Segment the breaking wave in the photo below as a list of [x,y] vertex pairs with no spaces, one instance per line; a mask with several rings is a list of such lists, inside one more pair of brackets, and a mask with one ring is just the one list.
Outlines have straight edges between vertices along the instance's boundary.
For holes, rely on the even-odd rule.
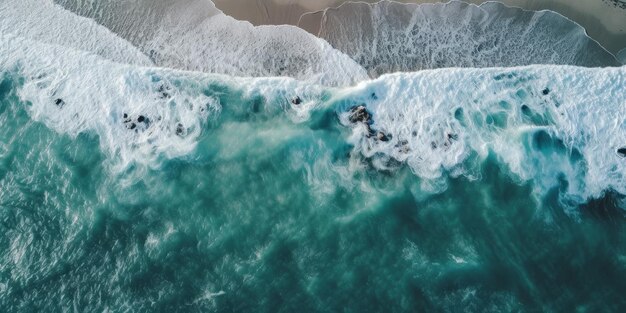
[[[624,194],[624,168],[626,125],[618,117],[624,115],[626,81],[623,68],[603,69],[588,69],[572,67],[542,66],[502,69],[448,69],[389,75],[348,88],[329,88],[285,78],[242,78],[115,64],[94,55],[57,46],[38,43],[17,37],[3,36],[2,68],[11,69],[23,80],[19,94],[22,101],[29,103],[32,117],[58,131],[76,136],[82,132],[95,132],[117,167],[123,169],[137,162],[158,166],[160,160],[193,154],[199,141],[217,128],[228,125],[227,119],[243,119],[252,124],[256,123],[254,111],[265,117],[262,123],[287,118],[293,123],[311,123],[312,117],[320,114],[332,124],[331,115],[337,114],[340,122],[354,132],[341,140],[353,146],[353,153],[371,161],[375,169],[388,170],[397,163],[408,165],[432,192],[444,190],[446,177],[463,175],[473,179],[480,177],[476,169],[489,155],[493,155],[520,181],[534,181],[540,193],[545,193],[565,179],[568,183],[566,192],[574,202],[583,202],[608,190],[614,190]],[[348,122],[350,110],[361,105],[370,119]]]
[[222,13],[208,0],[190,0],[173,2],[144,0],[138,1],[100,1],[85,5],[83,1],[69,0],[57,0],[56,2],[71,11],[94,20],[135,45],[158,66],[239,76],[287,76],[306,81],[332,86],[349,85],[367,78],[363,69],[346,55],[334,49],[326,42],[294,26],[265,26],[255,27],[247,22],[238,21]]
[[[454,2],[443,5],[349,4],[327,12],[323,34],[329,42],[289,26],[253,26],[221,14],[208,0],[152,1],[7,0],[0,2],[0,233],[0,306],[8,312],[41,311],[190,312],[332,312],[349,310],[383,312],[624,311],[625,270],[626,146],[626,67],[586,68],[616,64],[614,58],[586,36],[579,26],[551,12],[528,12],[491,3],[479,7]],[[460,68],[495,65],[527,65],[516,67]],[[558,40],[552,26],[564,33]]]

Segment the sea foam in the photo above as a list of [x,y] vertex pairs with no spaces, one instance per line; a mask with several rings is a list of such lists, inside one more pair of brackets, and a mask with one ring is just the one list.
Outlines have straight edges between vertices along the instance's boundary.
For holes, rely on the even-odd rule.
[[324,13],[319,36],[325,39],[335,48],[347,54],[367,69],[368,73],[373,77],[392,72],[451,67],[473,67],[518,66],[536,64],[556,64],[594,67],[619,65],[615,57],[587,35],[583,27],[555,12],[549,11],[531,11],[506,6],[496,2],[486,2],[479,6],[458,1],[432,4],[407,4],[390,1],[382,1],[374,4],[359,2],[348,2],[335,9],[327,9]]
[[[310,116],[322,110],[326,125],[336,123],[332,116],[335,112],[343,125],[353,130],[340,139],[353,146],[351,156],[363,156],[378,170],[387,170],[406,165],[424,182],[424,188],[436,193],[444,189],[448,176],[480,179],[479,165],[492,155],[519,183],[532,181],[539,195],[557,187],[563,188],[564,201],[582,202],[611,189],[625,195],[623,152],[626,123],[622,119],[626,102],[624,68],[590,69],[565,66],[540,66],[480,69],[446,69],[389,75],[351,87],[331,88],[321,85],[342,85],[347,81],[318,79],[325,76],[323,69],[316,79],[267,78],[245,78],[144,66],[158,60],[154,55],[148,62],[128,43],[139,39],[130,34],[121,34],[127,41],[84,18],[68,17],[69,24],[46,28],[27,27],[15,29],[3,20],[0,53],[0,69],[21,78],[18,94],[33,118],[58,132],[76,136],[81,133],[92,133],[97,135],[114,171],[122,171],[137,164],[158,168],[164,159],[196,156],[198,143],[225,122],[259,122],[254,117],[259,112],[246,108],[258,106],[271,113],[263,118],[266,122],[286,116],[294,124],[311,123]],[[372,115],[371,125],[355,125],[349,122],[350,107],[363,104]],[[81,24],[94,32],[91,40],[62,39],[54,36]],[[21,16],[30,24],[26,11],[32,2],[23,2],[24,6],[4,7],[0,14]],[[195,20],[201,24],[208,20],[225,19],[228,26],[228,18],[218,12]],[[154,29],[142,49],[159,40],[161,30]],[[60,15],[70,13],[47,2],[45,7]],[[221,117],[224,109],[245,112],[235,117]],[[101,50],[100,41],[115,47],[112,51]],[[262,49],[256,52],[270,60],[273,56]],[[248,34],[252,26],[235,29]],[[306,67],[313,74],[321,68]],[[327,140],[322,126],[320,140]],[[121,18],[107,15],[105,20]],[[275,33],[276,28],[265,28]]]
[[99,135],[102,148],[111,158],[111,164],[119,171],[137,163],[158,167],[160,160],[184,156],[192,152],[205,128],[207,122],[218,117],[222,107],[219,96],[239,93],[243,99],[257,97],[261,94],[279,109],[289,105],[290,98],[297,94],[304,99],[301,107],[290,112],[293,121],[306,119],[308,107],[315,105],[308,94],[319,94],[321,87],[283,78],[237,78],[221,75],[185,72],[159,68],[140,67],[112,62],[94,54],[61,46],[47,44],[13,35],[0,35],[0,40],[3,44],[0,53],[0,69],[21,78],[22,84],[18,93],[22,101],[28,104],[32,118],[59,132],[75,136],[86,131]]
[[[447,69],[388,75],[348,88],[327,88],[287,78],[240,78],[116,64],[96,55],[4,34],[0,66],[24,79],[18,95],[29,107],[32,118],[59,132],[74,136],[83,132],[96,133],[114,168],[121,170],[135,164],[145,164],[157,168],[162,160],[195,155],[200,136],[206,136],[226,122],[220,115],[225,106],[234,113],[239,106],[245,111],[229,120],[254,123],[287,117],[295,124],[308,123],[311,114],[321,111],[336,112],[339,120],[353,132],[342,139],[353,146],[352,156],[363,155],[376,168],[386,171],[404,163],[424,182],[425,190],[438,193],[444,189],[447,177],[463,176],[473,179],[480,179],[479,164],[492,155],[519,182],[532,181],[539,195],[557,187],[563,188],[564,201],[582,202],[611,189],[626,195],[624,180],[626,168],[620,149],[626,147],[626,124],[620,116],[626,115],[626,87],[625,68],[592,69],[564,66],[541,66],[482,69]],[[347,119],[351,106],[364,105],[371,113],[371,126],[352,125]],[[259,120],[246,107],[256,104],[260,98],[264,110],[272,113]],[[380,140],[369,131],[384,133],[388,140]],[[301,97],[302,104],[294,105],[293,96]],[[319,140],[327,140],[322,131]],[[326,123],[334,123],[331,116]]]
[[146,0],[129,2],[109,1],[99,1],[86,6],[82,1],[70,0],[57,0],[56,2],[71,11],[94,20],[135,45],[157,65],[171,68],[241,76],[286,76],[330,86],[342,86],[349,85],[367,78],[365,71],[349,57],[331,47],[328,43],[294,26],[265,26],[255,27],[249,23],[236,20],[224,14],[215,7],[212,2],[204,0],[188,0],[174,3],[165,1],[150,1]]
[[[566,201],[582,202],[611,189],[625,195],[626,155],[617,151],[626,146],[626,108],[626,68],[590,69],[566,66],[532,66],[528,67],[480,69],[447,69],[388,75],[353,88],[337,101],[344,125],[348,125],[349,107],[364,104],[372,114],[372,124],[368,127],[354,127],[351,141],[363,156],[379,161],[373,163],[384,169],[395,160],[406,164],[430,186],[445,188],[445,177],[462,175],[472,179],[481,178],[477,166],[492,155],[520,182],[532,181],[536,189],[543,195],[556,186],[565,189]],[[376,132],[384,133],[387,140],[378,140]]]
[[112,61],[137,65],[152,65],[150,59],[130,43],[119,37],[106,28],[89,19],[81,17],[56,5],[50,0],[8,0],[0,2],[0,34],[13,34],[36,41],[64,46],[97,54]]

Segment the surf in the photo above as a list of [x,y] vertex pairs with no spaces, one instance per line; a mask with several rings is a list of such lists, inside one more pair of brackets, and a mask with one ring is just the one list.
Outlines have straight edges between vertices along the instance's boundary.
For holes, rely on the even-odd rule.
[[[372,6],[353,3],[326,12],[325,40],[290,26],[255,26],[229,18],[207,1],[151,2],[57,0],[0,2],[0,233],[0,306],[10,311],[65,310],[70,307],[83,311],[342,311],[609,311],[621,308],[625,273],[624,229],[626,154],[626,67],[615,67],[615,59],[586,35],[579,26],[551,12],[531,12],[490,3],[480,6],[457,3],[416,6],[384,2]],[[423,44],[412,30],[432,38],[448,32],[451,25],[469,29],[459,44],[446,46]],[[515,44],[485,26],[493,24],[524,31],[520,53],[505,53]],[[385,38],[354,20],[361,13],[375,30],[388,25],[395,35]],[[558,41],[556,32],[538,33],[540,25],[561,25],[567,34]],[[491,50],[479,50],[486,33],[501,36]],[[388,21],[384,11],[396,12],[398,18]],[[381,43],[362,50],[369,39]],[[401,43],[420,43],[422,50]],[[446,16],[461,17],[455,24]]]

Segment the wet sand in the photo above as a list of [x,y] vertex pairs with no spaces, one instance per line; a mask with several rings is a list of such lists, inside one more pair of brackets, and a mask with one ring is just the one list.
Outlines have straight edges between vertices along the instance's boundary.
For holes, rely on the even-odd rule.
[[[560,0],[501,0],[504,4],[535,10],[542,10],[546,9],[558,12],[582,25],[587,31],[590,36],[602,44],[606,49],[615,54],[622,49],[626,48],[626,4],[620,0],[586,0],[582,1]],[[346,0],[318,0],[314,1],[306,0],[214,0],[216,6],[229,15],[241,20],[246,20],[255,25],[273,25],[284,24],[297,25],[316,35],[319,29],[322,13],[310,14],[301,17],[304,13],[320,11],[330,7],[337,7]],[[425,0],[402,0],[398,2],[417,3],[447,2],[448,1]],[[469,2],[479,4],[486,0],[470,0]],[[364,0],[369,3],[378,2],[375,0]]]

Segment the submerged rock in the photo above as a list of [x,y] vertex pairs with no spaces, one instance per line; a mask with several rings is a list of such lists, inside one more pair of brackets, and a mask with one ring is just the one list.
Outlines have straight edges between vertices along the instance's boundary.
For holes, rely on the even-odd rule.
[[349,121],[352,123],[356,123],[360,122],[364,123],[369,124],[371,120],[371,114],[369,113],[364,105],[361,105],[350,108],[350,112]]
[[185,133],[185,129],[183,125],[184,124],[178,123],[176,129],[176,135],[183,137]]
[[59,98],[58,98],[54,100],[54,104],[58,107],[61,108],[65,105],[65,101]]
[[169,87],[164,85],[160,85],[157,91],[159,92],[159,98],[164,99],[169,99],[171,96],[168,91],[171,89]]
[[291,100],[291,103],[295,105],[298,105],[302,103],[302,99],[298,96],[297,96]]

